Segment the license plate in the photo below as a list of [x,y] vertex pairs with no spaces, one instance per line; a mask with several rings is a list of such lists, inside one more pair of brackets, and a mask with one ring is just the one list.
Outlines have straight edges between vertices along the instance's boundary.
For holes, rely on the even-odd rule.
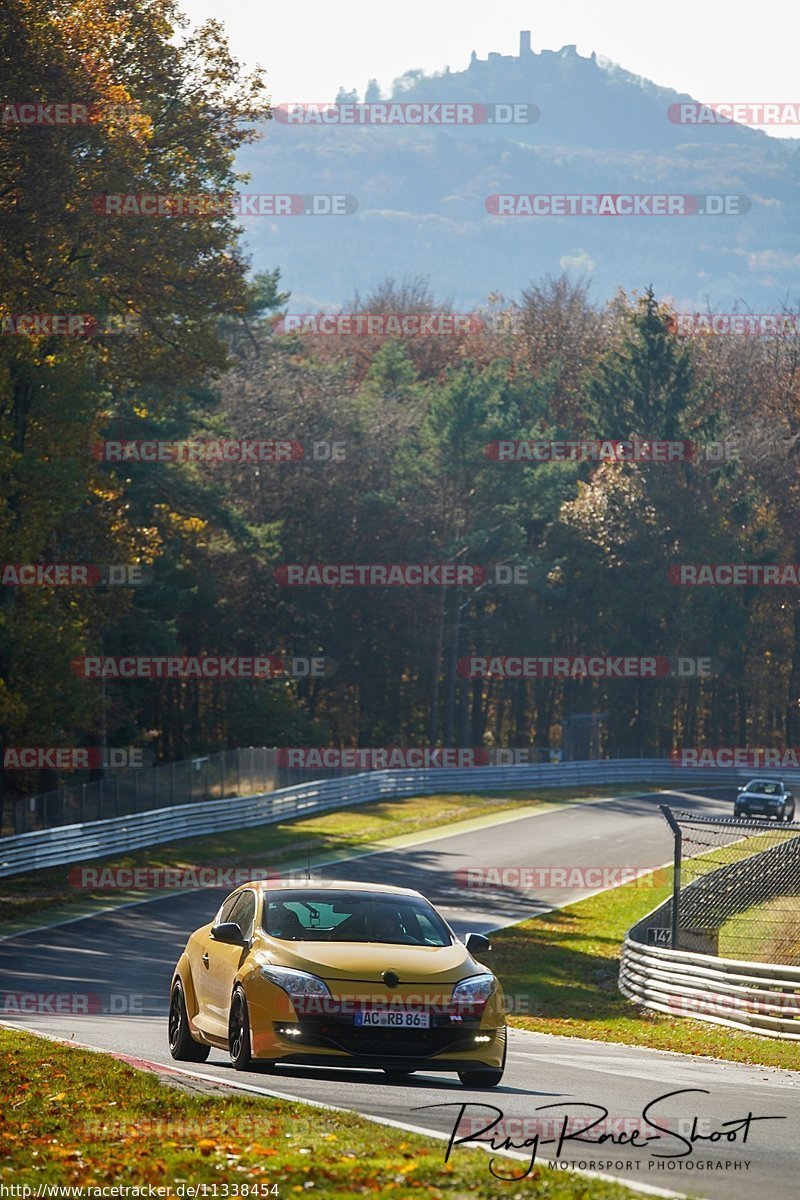
[[430,1013],[401,1009],[390,1010],[382,1009],[380,1010],[359,1010],[355,1012],[354,1017],[356,1026],[408,1028],[430,1028]]

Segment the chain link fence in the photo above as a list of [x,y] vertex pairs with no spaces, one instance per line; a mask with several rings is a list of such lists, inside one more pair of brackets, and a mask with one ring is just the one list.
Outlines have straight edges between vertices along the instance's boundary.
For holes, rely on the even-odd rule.
[[[149,768],[121,770],[102,779],[6,802],[0,834],[7,836],[60,826],[128,815],[182,804],[257,794],[307,782],[320,776],[320,770],[282,767],[276,764],[276,752],[274,748],[254,747],[231,750]],[[346,770],[331,770],[324,773],[326,777],[347,774]]]
[[748,820],[732,817],[702,817],[661,807],[675,835],[675,884],[673,898],[631,929],[631,937],[646,944],[752,962],[800,965],[800,823],[782,824],[766,819]]
[[[58,826],[128,815],[181,804],[268,792],[318,779],[328,779],[358,773],[365,768],[301,768],[276,765],[276,748],[252,747],[231,750],[147,768],[120,770],[95,781],[63,787],[57,790],[25,797],[6,797],[0,813],[0,836],[10,836]],[[562,753],[549,747],[527,747],[520,749],[526,763],[541,764],[562,762]],[[616,760],[643,759],[644,751],[618,750],[612,757]],[[667,757],[665,752],[652,757]]]

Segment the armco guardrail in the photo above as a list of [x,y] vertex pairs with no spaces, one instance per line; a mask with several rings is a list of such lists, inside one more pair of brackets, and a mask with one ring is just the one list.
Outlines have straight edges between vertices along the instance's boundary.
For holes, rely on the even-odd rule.
[[650,1009],[674,1016],[686,1016],[776,1038],[800,1041],[800,967],[726,959],[708,955],[644,945],[628,936],[625,941],[620,965],[619,988],[627,998]]
[[43,867],[82,862],[189,837],[276,822],[294,816],[378,800],[463,791],[478,792],[526,789],[531,787],[618,784],[640,781],[676,788],[724,784],[736,786],[737,771],[679,768],[661,759],[636,759],[628,760],[597,760],[556,764],[374,772],[311,782],[252,796],[173,806],[135,814],[67,825],[0,839],[0,878]]
[[[800,965],[749,961],[708,954],[710,935],[733,917],[779,896],[798,896],[798,826],[761,820],[739,820],[672,812],[670,823],[685,836],[685,825],[695,825],[709,840],[703,844],[712,847],[693,860],[702,863],[714,849],[712,836],[717,829],[733,836],[732,847],[753,841],[757,847],[770,834],[788,839],[699,875],[677,893],[677,921],[673,924],[674,895],[640,920],[628,932],[621,955],[619,989],[628,999],[645,1007],[674,1016],[684,1016],[776,1038],[800,1041]],[[658,943],[677,934],[677,941],[667,946]]]
[[[276,760],[276,748],[243,747],[142,769],[118,770],[92,782],[69,785],[54,791],[22,797],[8,798],[2,807],[3,833],[10,836],[61,826],[131,815],[191,802],[196,803],[247,795],[260,795],[278,789],[314,781],[320,773],[310,769],[281,767]],[[327,774],[329,778],[352,774],[356,771],[338,770]]]

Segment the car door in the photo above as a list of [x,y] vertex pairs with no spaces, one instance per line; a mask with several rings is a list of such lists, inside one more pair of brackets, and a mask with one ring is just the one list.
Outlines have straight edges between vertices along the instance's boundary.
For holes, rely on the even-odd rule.
[[[199,1028],[206,1032],[216,1032],[216,1022],[213,1029],[209,1023],[208,1011],[209,995],[208,983],[210,962],[209,946],[211,941],[208,931],[201,939],[199,933],[193,936],[198,939],[192,955],[192,977],[198,1004],[198,1011],[195,1020]],[[240,893],[237,891],[228,896],[223,903],[214,919],[214,924],[222,923],[227,921]]]
[[[221,942],[216,942],[207,931],[194,957],[192,974],[198,1001],[198,1011],[196,1023],[200,1029],[217,1037],[228,1037],[227,1024],[222,1032],[219,1024],[218,999],[216,994],[218,974],[220,969],[218,950],[234,950],[241,956],[241,946],[226,946]],[[220,926],[231,919],[231,914],[242,897],[243,892],[232,892],[224,902],[212,923]],[[215,972],[211,970],[212,961],[215,966]]]
[[[208,1031],[221,1038],[227,1038],[230,1001],[235,977],[249,951],[249,946],[240,946],[219,942],[209,936],[206,951],[208,958],[205,977],[206,1011],[209,1023]],[[245,889],[238,896],[226,920],[238,925],[247,943],[252,939],[256,909],[256,898],[253,889]]]

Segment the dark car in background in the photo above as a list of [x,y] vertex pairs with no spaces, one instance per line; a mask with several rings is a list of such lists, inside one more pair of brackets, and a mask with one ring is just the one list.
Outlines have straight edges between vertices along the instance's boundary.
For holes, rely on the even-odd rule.
[[744,787],[739,788],[735,803],[734,816],[741,817],[765,816],[787,822],[794,821],[795,807],[793,794],[782,781],[756,779],[751,781]]

